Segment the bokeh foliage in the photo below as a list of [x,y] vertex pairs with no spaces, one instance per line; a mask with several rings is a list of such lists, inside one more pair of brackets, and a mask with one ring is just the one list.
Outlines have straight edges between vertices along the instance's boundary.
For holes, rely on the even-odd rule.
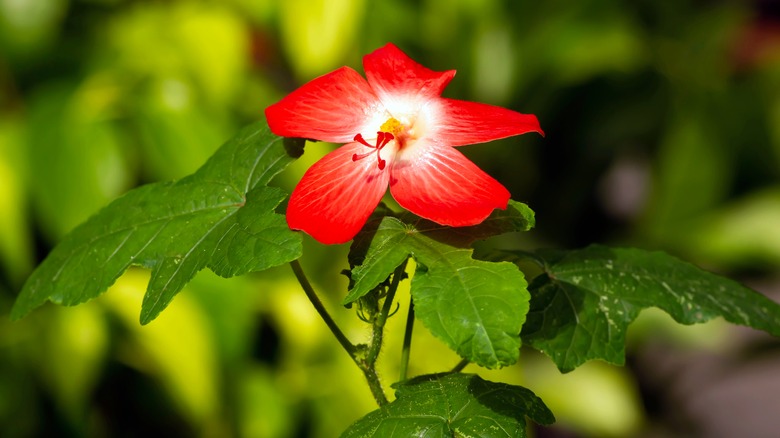
[[[261,118],[263,109],[301,82],[345,64],[358,68],[361,56],[390,40],[428,67],[459,70],[445,95],[507,106],[539,117],[547,138],[521,137],[462,150],[537,212],[537,231],[495,245],[574,247],[597,241],[663,248],[722,271],[766,274],[780,266],[780,35],[772,25],[780,19],[764,2],[668,2],[460,0],[328,0],[260,1],[0,0],[0,307],[6,316],[17,292],[34,265],[68,231],[123,192],[142,183],[179,178],[194,171],[241,126]],[[374,407],[360,375],[327,333],[285,268],[227,281],[198,275],[158,321],[140,328],[137,313],[148,273],[131,270],[102,298],[75,308],[45,307],[18,323],[0,319],[0,436],[109,434],[116,430],[184,436],[199,434],[250,436],[333,436]],[[621,423],[584,413],[599,401],[557,401],[549,406],[565,424],[597,436],[626,434],[637,428],[641,411],[625,371],[595,365],[588,368],[588,378],[616,382],[600,401],[623,400]],[[321,248],[306,240],[303,262],[336,311],[346,292],[346,248]],[[432,353],[412,366],[412,374],[441,371],[458,359],[422,329],[412,349]],[[509,383],[539,382],[549,364],[530,356],[521,366],[484,374]],[[304,157],[274,182],[289,191],[309,164],[330,146],[310,144]],[[384,357],[388,383],[394,380],[399,340],[389,339]],[[352,312],[334,312],[354,338],[368,331]],[[393,317],[387,330],[400,335],[401,317]],[[531,387],[546,400],[546,389]]]

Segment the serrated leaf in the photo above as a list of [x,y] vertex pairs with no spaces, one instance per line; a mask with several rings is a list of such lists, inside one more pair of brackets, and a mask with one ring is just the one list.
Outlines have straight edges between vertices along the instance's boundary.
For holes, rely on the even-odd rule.
[[710,273],[662,252],[653,252],[636,249],[591,246],[584,249],[566,252],[541,253],[540,257],[545,260],[545,273],[534,280],[529,289],[532,295],[531,308],[521,336],[525,343],[549,355],[561,371],[568,372],[590,359],[599,359],[622,366],[625,359],[625,334],[627,327],[644,308],[657,307],[667,312],[677,321],[684,324],[702,323],[719,316],[730,322],[766,331],[776,336],[780,335],[780,305],[732,280]]
[[301,253],[301,236],[289,230],[283,217],[273,211],[286,195],[282,190],[264,186],[279,172],[302,153],[303,141],[277,137],[270,133],[264,121],[247,127],[224,145],[194,174],[175,182],[155,183],[131,191],[117,199],[66,236],[28,279],[12,310],[12,318],[18,319],[48,300],[65,305],[79,304],[100,295],[132,264],[152,269],[152,274],[142,306],[141,323],[152,321],[196,273],[206,267],[225,277],[266,269],[298,258]]
[[496,368],[514,363],[518,360],[520,343],[519,334],[529,309],[529,295],[524,277],[517,267],[509,263],[496,263],[472,260],[470,250],[454,250],[447,253],[442,253],[440,259],[418,268],[412,281],[411,289],[414,300],[416,315],[432,333],[441,339],[460,355],[482,366]]
[[533,212],[523,204],[511,201],[507,210],[496,212],[481,224],[473,227],[455,228],[446,227],[408,215],[399,218],[388,216],[378,217],[371,221],[355,239],[351,248],[350,257],[353,263],[361,263],[352,270],[353,286],[344,302],[349,304],[366,294],[383,281],[410,255],[418,262],[411,288],[417,316],[433,334],[441,339],[460,355],[480,365],[492,368],[508,365],[518,361],[520,342],[519,332],[525,320],[529,299],[523,273],[512,263],[497,263],[474,260],[469,246],[476,240],[511,231],[525,231],[533,225]]
[[549,425],[556,419],[543,402],[531,391],[522,387],[487,381],[476,375],[455,373],[423,376],[394,385],[398,399],[370,413],[355,423],[342,434],[342,438],[357,438],[378,437],[387,438],[421,436],[432,438],[453,436],[471,438],[525,437],[526,416],[538,424]]
[[510,199],[507,209],[494,211],[486,220],[476,226],[453,228],[436,224],[409,214],[401,215],[399,219],[388,217],[390,212],[382,206],[378,213],[372,216],[367,224],[355,238],[351,246],[349,256],[351,264],[356,265],[352,272],[353,285],[344,301],[344,305],[353,302],[367,293],[383,281],[412,253],[415,246],[424,253],[433,252],[443,248],[469,248],[473,242],[504,233],[516,231],[527,231],[535,226],[534,212],[525,204]]

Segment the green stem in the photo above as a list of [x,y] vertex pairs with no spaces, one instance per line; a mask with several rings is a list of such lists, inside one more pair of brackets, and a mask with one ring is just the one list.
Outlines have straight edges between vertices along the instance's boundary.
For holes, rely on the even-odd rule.
[[375,367],[383,341],[383,335],[386,322],[391,310],[397,288],[403,276],[407,262],[405,261],[394,271],[392,279],[383,303],[382,308],[373,321],[372,335],[370,344],[364,361],[358,364],[366,377],[370,388],[375,399],[380,407],[388,403],[386,396],[383,390]]
[[356,355],[357,349],[343,333],[329,314],[314,290],[307,278],[298,260],[293,260],[290,264],[297,279],[308,298],[313,305],[320,316],[341,345],[352,358],[356,361]]
[[469,360],[464,358],[449,372],[456,373],[461,372],[470,362]]
[[388,402],[375,367],[383,341],[383,331],[393,303],[394,297],[406,267],[406,260],[395,271],[381,310],[374,320],[371,341],[369,346],[355,346],[349,341],[330,316],[311,285],[297,260],[290,263],[294,273],[307,296],[328,327],[365,376],[369,387],[377,403],[380,407],[389,403]]
[[407,263],[405,260],[401,265],[397,267],[393,274],[392,280],[383,303],[382,308],[373,323],[373,329],[371,342],[366,360],[372,367],[378,357],[383,341],[383,331],[393,303],[395,294],[404,272]]
[[378,374],[374,366],[366,368],[359,365],[365,376],[370,390],[378,406],[381,407],[389,403],[380,381]]
[[548,268],[547,264],[545,260],[534,253],[526,251],[520,251],[521,254],[525,256],[525,258],[531,261],[539,267],[543,272],[548,272]]
[[408,311],[405,331],[401,355],[400,374],[399,380],[403,381],[407,379],[408,367],[410,356],[411,344],[414,321],[414,301],[410,298],[409,310]]

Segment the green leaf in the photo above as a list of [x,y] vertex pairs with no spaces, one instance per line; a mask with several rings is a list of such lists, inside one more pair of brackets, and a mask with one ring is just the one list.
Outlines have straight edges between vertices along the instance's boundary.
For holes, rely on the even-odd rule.
[[506,210],[496,212],[480,225],[461,228],[446,227],[408,215],[403,215],[401,219],[389,216],[375,217],[354,240],[350,254],[353,265],[360,263],[352,271],[353,286],[344,302],[351,303],[369,292],[388,277],[409,255],[415,258],[418,266],[411,285],[417,316],[433,334],[441,339],[460,355],[480,365],[492,368],[513,364],[518,359],[520,343],[519,333],[525,320],[529,298],[523,273],[513,263],[497,263],[474,260],[469,246],[476,240],[510,231],[527,231],[534,223],[533,212],[523,204],[511,201]]
[[494,211],[486,220],[476,226],[453,228],[436,224],[409,214],[400,215],[398,219],[392,217],[392,212],[381,205],[360,233],[356,236],[350,249],[350,263],[355,267],[352,271],[353,286],[344,301],[345,304],[351,303],[366,294],[383,281],[410,255],[416,252],[427,254],[446,248],[469,248],[473,242],[509,232],[527,231],[535,226],[534,212],[525,204],[510,199],[507,209]]
[[684,324],[701,323],[720,316],[730,322],[763,330],[776,336],[780,335],[780,305],[732,280],[712,274],[664,253],[630,249],[591,246],[584,249],[565,252],[541,253],[546,273],[537,277],[530,286],[532,300],[527,322],[523,328],[522,338],[525,343],[549,355],[561,371],[567,372],[592,359],[601,359],[614,364],[623,365],[625,358],[625,334],[627,327],[644,308],[657,307],[667,312],[677,321]]
[[245,128],[234,138],[221,147],[209,161],[194,174],[175,182],[156,183],[133,190],[119,198],[67,235],[28,279],[12,310],[12,319],[18,319],[48,300],[65,305],[79,304],[100,295],[132,264],[152,269],[152,274],[142,306],[141,321],[143,325],[153,320],[196,273],[205,267],[225,277],[266,269],[298,258],[301,253],[301,236],[289,230],[283,217],[273,211],[286,196],[282,190],[265,185],[302,152],[303,140],[280,138],[272,135],[263,121]]
[[370,413],[355,423],[342,434],[343,438],[424,436],[429,438],[444,437],[525,437],[526,416],[538,424],[551,425],[556,419],[541,400],[531,391],[522,387],[487,381],[476,375],[455,373],[423,376],[394,385],[398,399]]

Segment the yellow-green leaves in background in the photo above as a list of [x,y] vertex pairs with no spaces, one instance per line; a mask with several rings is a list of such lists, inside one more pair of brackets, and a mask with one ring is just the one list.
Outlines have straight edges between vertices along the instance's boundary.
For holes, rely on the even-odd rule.
[[130,79],[180,80],[195,85],[198,92],[193,98],[207,104],[224,104],[242,92],[249,56],[249,31],[245,23],[232,12],[222,7],[197,3],[183,2],[171,4],[140,3],[128,12],[107,25],[109,44],[104,48],[106,65],[127,73]]
[[21,123],[12,119],[0,122],[0,271],[4,272],[15,285],[20,285],[24,277],[32,267],[32,238],[28,223],[28,216],[26,203],[27,187],[26,174],[25,170],[27,162],[24,152],[23,136]]
[[365,0],[289,0],[279,3],[279,24],[281,28],[282,41],[287,57],[300,81],[307,81],[344,64],[348,60],[355,57],[350,55],[356,37],[362,28]]
[[49,238],[56,240],[129,187],[131,183],[123,153],[123,137],[111,118],[111,108],[115,101],[118,92],[113,83],[103,81],[97,77],[82,83],[59,83],[43,88],[31,104],[31,117],[28,127],[30,162],[30,181],[38,217]]
[[69,3],[68,0],[0,0],[0,52],[13,58],[25,61],[42,50],[55,39]]

